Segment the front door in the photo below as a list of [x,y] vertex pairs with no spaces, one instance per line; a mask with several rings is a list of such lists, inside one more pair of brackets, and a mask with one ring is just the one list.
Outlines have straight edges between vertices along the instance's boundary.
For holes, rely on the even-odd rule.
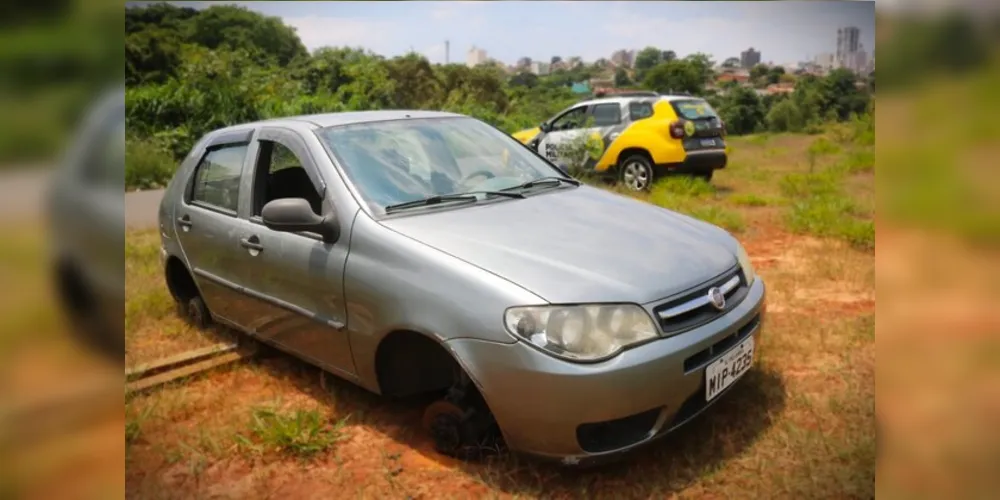
[[333,205],[326,195],[325,186],[303,140],[293,131],[277,128],[263,128],[257,138],[258,154],[254,171],[248,219],[239,233],[241,253],[245,262],[247,294],[256,300],[259,307],[248,327],[251,332],[329,370],[352,376],[355,370],[346,327],[347,318],[343,282],[343,276],[348,250],[351,220],[343,216],[340,221],[342,238],[334,244],[325,243],[319,235],[310,233],[293,233],[272,231],[263,225],[261,213],[265,203],[280,198],[303,198],[309,201],[316,213],[322,215],[333,213]]
[[242,172],[248,149],[249,132],[241,135],[241,142],[216,144],[210,145],[195,168],[185,192],[183,202],[178,204],[173,215],[176,233],[206,305],[216,315],[230,322],[240,324],[244,296],[239,291],[241,284],[239,254],[237,250],[238,230],[242,224],[237,217]]
[[554,119],[551,123],[551,130],[540,140],[538,152],[553,162],[562,162],[572,169],[579,169],[584,167],[580,160],[580,149],[584,146],[584,142],[589,134],[589,128],[591,121],[587,111],[587,106],[583,105],[571,109]]

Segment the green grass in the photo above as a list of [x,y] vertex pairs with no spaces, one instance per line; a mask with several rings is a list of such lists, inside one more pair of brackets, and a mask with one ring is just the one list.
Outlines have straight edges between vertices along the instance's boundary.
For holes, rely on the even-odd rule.
[[742,232],[746,227],[745,220],[739,212],[723,208],[716,205],[707,205],[688,209],[686,213],[696,218],[723,228],[733,232]]
[[741,193],[728,197],[727,201],[738,206],[753,207],[762,207],[780,204],[781,200],[771,198],[750,193]]
[[332,424],[327,423],[325,418],[318,410],[296,410],[292,412],[280,412],[271,408],[255,408],[252,412],[249,436],[240,435],[236,437],[238,444],[245,449],[257,454],[272,452],[282,453],[301,458],[309,458],[332,449],[335,444],[344,438],[343,429],[349,417],[345,417]]
[[843,191],[842,176],[834,169],[814,174],[789,174],[782,179],[781,188],[791,204],[785,217],[790,230],[797,233],[839,238],[847,241],[859,249],[874,250],[875,240],[874,221],[867,219],[863,209]]

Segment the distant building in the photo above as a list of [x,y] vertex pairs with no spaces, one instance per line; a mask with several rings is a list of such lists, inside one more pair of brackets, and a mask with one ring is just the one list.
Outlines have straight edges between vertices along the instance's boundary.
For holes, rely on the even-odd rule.
[[835,62],[837,67],[853,69],[855,62],[857,52],[861,51],[860,33],[860,29],[856,27],[851,26],[841,28],[837,30],[837,36],[836,57]]
[[741,65],[744,69],[749,69],[759,64],[761,60],[761,52],[754,50],[752,47],[747,50],[741,53],[740,61]]
[[487,51],[473,46],[469,51],[467,55],[467,59],[466,63],[469,68],[473,67],[484,64],[488,61]]
[[532,61],[530,64],[530,71],[536,75],[542,76],[550,74],[551,64],[540,61]]
[[582,59],[578,56],[573,56],[569,58],[568,58],[566,62],[567,62],[567,66],[570,68],[574,68],[581,65],[583,63]]
[[830,53],[822,53],[815,56],[814,61],[815,66],[821,71],[826,72],[830,71],[834,67],[835,63],[835,58],[834,54]]
[[623,50],[614,51],[611,57],[612,63],[617,67],[631,68],[634,64],[635,52],[634,50]]

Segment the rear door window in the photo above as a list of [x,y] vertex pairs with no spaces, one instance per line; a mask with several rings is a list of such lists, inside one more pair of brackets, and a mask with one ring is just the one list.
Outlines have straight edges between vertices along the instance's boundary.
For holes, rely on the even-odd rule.
[[672,104],[679,117],[690,120],[695,120],[711,118],[717,118],[718,116],[716,112],[707,101],[700,99],[682,100],[672,101]]
[[239,189],[242,169],[248,148],[248,144],[234,144],[211,150],[205,155],[195,171],[191,196],[191,201],[200,204],[209,206],[234,215],[238,209]]
[[607,104],[599,104],[595,105],[592,112],[594,120],[594,126],[600,127],[614,125],[621,123],[621,109],[619,104],[615,103],[609,103]]

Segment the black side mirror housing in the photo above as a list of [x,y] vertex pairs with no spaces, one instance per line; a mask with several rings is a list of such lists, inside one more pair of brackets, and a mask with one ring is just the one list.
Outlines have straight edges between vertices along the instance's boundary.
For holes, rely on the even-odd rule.
[[568,177],[572,177],[569,171],[569,169],[568,165],[564,162],[557,162],[555,164],[560,171]]
[[314,213],[308,201],[302,198],[281,198],[269,202],[263,207],[261,215],[265,226],[275,231],[286,232],[299,232],[304,231],[316,233],[322,236],[325,243],[334,243],[339,239],[340,231],[339,224],[335,215],[320,216]]
[[546,133],[550,131],[551,131],[551,126],[548,122],[544,122],[539,125],[539,127],[540,131]]

